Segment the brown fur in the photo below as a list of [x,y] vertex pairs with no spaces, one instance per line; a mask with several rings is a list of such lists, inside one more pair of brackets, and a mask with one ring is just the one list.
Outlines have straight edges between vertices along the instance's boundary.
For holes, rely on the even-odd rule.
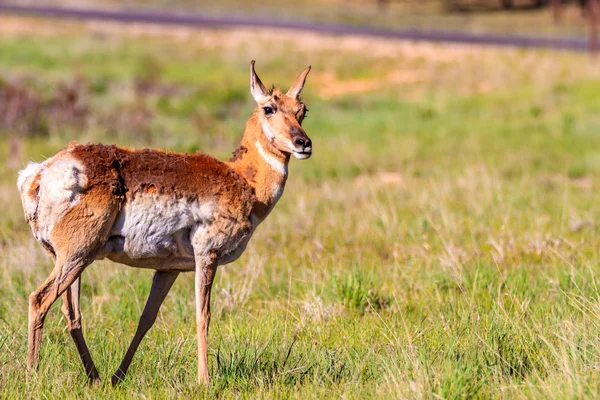
[[256,179],[255,179],[257,171],[254,165],[248,165],[244,171],[244,177],[251,183],[256,183]]
[[248,121],[242,141],[242,146],[247,149],[243,157],[239,157],[234,161],[228,164],[242,176],[254,188],[256,200],[253,204],[252,213],[261,221],[266,218],[274,206],[272,188],[274,184],[279,185],[283,191],[287,177],[280,174],[264,163],[261,156],[255,146],[255,142],[259,141],[265,150],[274,157],[278,159],[287,166],[290,158],[289,154],[282,153],[271,143],[266,138],[259,124],[258,113],[261,113],[260,109],[255,111]]
[[236,203],[252,203],[252,190],[244,180],[224,163],[207,154],[184,154],[151,149],[135,150],[98,144],[71,146],[71,154],[84,165],[89,187],[99,186],[105,188],[109,188],[115,196],[131,199],[140,193],[148,192],[148,188],[158,194],[172,196],[176,198],[219,198]]
[[[99,186],[91,186],[85,193],[86,201],[79,202],[68,210],[56,224],[51,232],[51,241],[55,252],[66,258],[75,258],[91,262],[96,251],[107,239],[120,207],[119,199]],[[72,242],[75,236],[77,240],[76,245]]]
[[241,145],[233,152],[232,151],[232,156],[229,161],[232,162],[236,161],[241,158],[242,158],[245,153],[247,153],[247,149],[248,150],[245,146]]

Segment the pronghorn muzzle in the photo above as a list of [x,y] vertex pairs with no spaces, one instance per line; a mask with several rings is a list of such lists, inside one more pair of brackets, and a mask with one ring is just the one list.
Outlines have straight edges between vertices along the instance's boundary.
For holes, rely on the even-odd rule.
[[307,136],[303,129],[295,127],[292,127],[291,132],[291,141],[293,145],[293,154],[295,158],[300,159],[307,159],[311,157],[312,153],[312,143],[311,139]]

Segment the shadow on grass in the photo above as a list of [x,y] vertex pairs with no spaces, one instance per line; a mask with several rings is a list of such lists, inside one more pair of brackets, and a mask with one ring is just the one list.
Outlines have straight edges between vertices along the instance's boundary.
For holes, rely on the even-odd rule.
[[349,364],[339,352],[323,349],[315,351],[310,349],[299,349],[298,340],[295,336],[290,342],[278,343],[271,337],[262,347],[244,341],[236,344],[220,342],[215,355],[217,370],[215,376],[214,388],[216,392],[228,388],[235,387],[242,391],[252,387],[269,386],[267,387],[280,386],[294,387],[309,381],[314,382],[315,379],[322,380],[321,384],[345,382],[351,379],[353,375]]

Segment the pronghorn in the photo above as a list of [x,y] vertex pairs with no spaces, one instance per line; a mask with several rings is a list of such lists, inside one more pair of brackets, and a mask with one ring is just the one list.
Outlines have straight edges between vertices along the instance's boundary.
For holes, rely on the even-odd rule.
[[250,68],[250,90],[257,106],[247,122],[241,143],[229,161],[222,162],[207,154],[183,154],[159,150],[135,150],[114,146],[72,144],[41,163],[31,163],[19,173],[18,185],[26,218],[36,238],[54,261],[55,267],[47,279],[29,298],[28,353],[28,372],[37,368],[44,320],[51,305],[62,295],[64,315],[88,377],[92,382],[100,379],[83,336],[79,305],[80,273],[95,260],[106,258],[129,266],[156,270],[148,299],[131,343],[120,366],[110,380],[113,385],[122,380],[143,337],[153,324],[162,303],[180,272],[195,271],[195,296],[198,354],[198,381],[208,385],[207,345],[211,289],[218,266],[232,262],[240,256],[257,226],[267,217],[281,196],[287,179],[289,156],[305,160],[313,154],[311,141],[301,126],[307,110],[299,97],[310,69],[306,68],[285,94],[275,88],[268,92],[257,75],[252,60]]

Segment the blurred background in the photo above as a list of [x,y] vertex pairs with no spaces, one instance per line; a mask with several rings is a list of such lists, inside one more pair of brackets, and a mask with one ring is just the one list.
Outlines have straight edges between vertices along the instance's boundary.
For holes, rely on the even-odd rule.
[[[134,26],[133,31],[152,31],[152,36],[182,33],[181,27],[243,28],[264,25],[263,35],[271,28],[274,36],[292,34],[280,28],[301,28],[297,33],[315,39],[310,33],[322,31],[357,37],[393,37],[401,39],[429,39],[443,43],[484,43],[498,45],[559,48],[589,52],[593,59],[597,51],[596,2],[584,0],[433,0],[426,1],[404,0],[308,0],[300,4],[295,1],[240,1],[225,0],[206,4],[186,1],[164,2],[159,0],[115,1],[57,1],[41,6],[35,2],[24,0],[0,4],[4,19],[9,26],[18,25],[23,31],[31,20],[23,17],[29,15],[41,17],[46,29],[52,30],[53,21],[62,27],[70,23],[61,18],[84,21],[89,33],[98,31],[107,36],[126,27],[110,22],[126,20],[130,24],[157,21],[163,24]],[[90,108],[89,101],[95,99],[94,94],[106,94],[107,70],[94,78],[97,82],[88,82],[87,74],[78,72],[78,61],[67,59],[63,69],[71,68],[72,78],[55,83],[54,94],[44,96],[20,85],[18,81],[25,75],[18,73],[5,74],[2,90],[3,134],[11,137],[7,164],[15,168],[21,160],[22,136],[47,135],[51,131],[78,128],[89,123],[95,113],[95,107]],[[150,131],[156,116],[146,97],[158,97],[156,106],[163,108],[178,91],[173,87],[157,91],[153,84],[162,79],[161,55],[142,54],[125,68],[134,68],[129,73],[135,102],[133,114],[124,121],[112,114],[100,117],[113,126],[103,128],[115,132],[131,131],[147,140],[152,138]],[[187,117],[199,111],[191,105]],[[70,48],[62,49],[69,58]],[[216,38],[215,47],[222,38]],[[363,50],[369,51],[368,43]],[[92,98],[87,92],[92,89]]]
[[415,27],[439,30],[456,29],[476,32],[523,33],[538,35],[561,33],[571,35],[585,34],[585,20],[581,17],[589,14],[589,7],[595,2],[587,0],[385,0],[306,0],[301,2],[290,0],[250,0],[246,1],[226,0],[215,2],[148,0],[115,1],[111,0],[57,0],[40,4],[39,2],[30,0],[14,0],[6,3],[15,5],[61,7],[84,9],[121,10],[140,10],[164,12],[195,13],[216,16],[254,18],[284,22],[318,22],[324,24],[342,24],[356,26],[370,26],[394,28],[407,27]]
[[[57,306],[48,317],[39,375],[27,381],[23,373],[26,351],[27,297],[45,278],[53,266],[26,226],[15,184],[18,171],[30,160],[42,161],[72,141],[113,143],[134,147],[156,147],[185,152],[203,151],[227,160],[237,145],[254,105],[249,92],[249,61],[254,59],[260,79],[286,89],[307,65],[313,65],[302,96],[310,111],[303,125],[314,144],[314,157],[302,163],[292,159],[286,192],[272,215],[260,226],[243,258],[218,272],[210,336],[212,388],[195,387],[193,275],[181,276],[165,303],[157,323],[144,342],[118,396],[152,398],[201,396],[283,398],[405,398],[526,397],[539,398],[594,397],[600,385],[598,254],[600,238],[597,184],[600,173],[600,75],[594,51],[596,1],[492,0],[263,0],[202,2],[147,0],[121,2],[63,0],[45,4],[23,1],[0,4],[0,349],[0,397],[11,398],[32,392],[48,398],[113,396],[106,385],[89,389]],[[86,270],[83,277],[82,308],[87,342],[103,377],[111,375],[128,344],[150,286],[151,273],[101,261]],[[174,14],[178,19],[163,24],[142,22],[141,18],[167,19]],[[56,17],[68,9],[79,18]]]

